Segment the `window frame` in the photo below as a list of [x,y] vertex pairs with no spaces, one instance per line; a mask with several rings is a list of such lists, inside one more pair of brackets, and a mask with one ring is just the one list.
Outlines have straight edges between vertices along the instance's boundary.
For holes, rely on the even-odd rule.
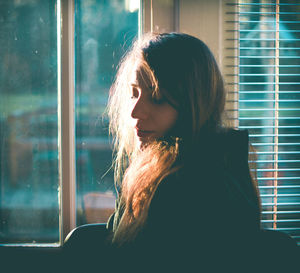
[[74,79],[75,75],[74,68],[75,65],[74,60],[75,43],[74,38],[74,24],[75,20],[74,7],[74,0],[57,0],[57,9],[58,57],[58,107],[59,111],[58,115],[59,133],[58,137],[59,149],[59,177],[61,189],[60,196],[61,207],[60,220],[60,245],[62,245],[64,240],[69,232],[76,227],[76,190],[75,155],[75,83]]

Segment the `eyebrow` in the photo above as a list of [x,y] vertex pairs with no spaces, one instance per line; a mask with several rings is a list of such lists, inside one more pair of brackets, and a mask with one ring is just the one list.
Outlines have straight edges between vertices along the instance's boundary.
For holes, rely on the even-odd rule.
[[[139,84],[135,82],[129,84],[131,85],[131,86],[136,88],[140,88],[143,87]],[[153,92],[152,88],[148,86],[144,86],[146,87],[145,92],[146,90],[149,91],[151,94]]]

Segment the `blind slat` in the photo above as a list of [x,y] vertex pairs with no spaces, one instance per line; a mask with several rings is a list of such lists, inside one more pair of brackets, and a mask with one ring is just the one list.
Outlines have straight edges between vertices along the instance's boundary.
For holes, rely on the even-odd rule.
[[[227,32],[240,32],[238,33],[245,32],[249,32],[266,33],[271,33],[269,32],[274,33],[278,31],[276,30],[277,29],[273,29],[267,30],[269,29],[264,30],[258,29],[253,30],[249,29],[241,29],[239,30],[227,30]],[[289,32],[295,33],[296,31],[296,33],[300,32],[300,30],[291,30],[281,29],[283,30],[278,30],[281,32],[287,32],[291,33]]]
[[278,3],[280,4],[272,3],[226,3],[226,5],[231,6],[264,6],[262,7],[267,6],[277,6],[275,5],[282,6],[300,6],[300,4],[288,3]]
[[[300,161],[300,160],[257,160],[254,162],[259,163],[276,163],[274,162],[283,163],[299,163]],[[249,161],[250,163],[255,161]]]
[[[226,56],[226,58],[231,58],[248,59],[274,59],[277,57],[275,56],[271,56],[257,55],[255,56]],[[280,56],[279,59],[300,59],[300,56]]]
[[278,12],[280,13],[272,12],[228,12],[228,14],[239,15],[239,16],[254,15],[277,15],[275,14],[284,15],[297,15],[299,14],[300,16],[300,12]]
[[[260,77],[265,76],[277,76],[277,74],[272,73],[270,74],[257,74],[253,73],[251,74],[228,74],[225,76],[238,76],[243,77],[241,76],[253,77],[262,76]],[[300,76],[300,74],[278,74],[279,77],[280,76],[288,77],[291,76]]]
[[300,202],[289,202],[281,203],[277,202],[279,203],[269,202],[271,203],[262,203],[262,206],[275,206],[273,205],[280,206],[300,206]]
[[[276,177],[276,178],[272,176],[270,177],[261,177],[257,179],[262,180],[275,180],[273,179],[282,180],[300,180],[300,177],[299,176],[291,177]],[[295,187],[300,189],[300,185],[292,185],[294,186],[288,185],[279,185],[276,187],[281,188],[281,187],[285,188],[289,188],[290,187],[295,188]],[[274,187],[272,186],[261,186],[265,188],[270,187]]]
[[[274,117],[251,117],[243,118],[245,117],[241,117],[237,119],[242,120],[273,120],[277,118]],[[300,120],[300,117],[279,117],[278,120]]]
[[[277,169],[271,168],[269,169],[256,169],[257,172],[273,172],[284,171],[288,172],[286,171],[300,171],[300,168],[283,168]],[[250,169],[253,170],[255,169]]]
[[[252,41],[257,41],[262,42],[267,41],[271,41],[275,42],[277,40],[274,38],[252,38],[251,40],[242,38],[229,38],[225,40],[230,41],[246,41],[250,43]],[[295,41],[300,41],[300,39],[288,38],[284,39],[278,39],[278,41],[290,41],[288,42]]]
[[[273,155],[275,153],[274,151],[270,152],[265,151],[267,152],[255,151],[257,152],[249,152],[249,154],[250,154],[267,155],[265,154],[269,155]],[[300,152],[298,151],[277,151],[279,152],[275,152],[282,155],[293,154],[300,154]]]
[[[272,112],[276,111],[287,112],[294,111],[292,112],[296,111],[300,111],[300,108],[281,108],[277,110],[278,109],[272,108],[242,108],[238,109],[227,109],[227,111],[267,111]],[[230,100],[230,102],[238,102],[240,101],[234,100]]]
[[276,197],[274,196],[281,197],[300,197],[300,194],[261,194],[261,197]]
[[262,223],[275,223],[273,222],[282,223],[299,223],[300,221],[300,219],[288,219],[280,220],[282,219],[279,219],[275,220],[262,220]]
[[278,212],[270,211],[264,211],[261,213],[266,215],[275,213],[278,214],[300,214],[300,211],[276,211]]
[[[243,18],[239,18],[241,19],[240,21],[232,20],[226,20],[226,23],[235,24],[255,23],[259,23],[263,25],[266,24],[273,23],[274,25],[274,21],[270,21],[266,20],[262,21],[252,20],[244,20]],[[296,20],[292,21],[293,20],[288,21],[290,20],[283,20],[282,23],[289,24],[300,24],[300,21]]]
[[[299,185],[291,186],[292,185],[283,186],[279,185],[281,186],[276,186],[277,188],[282,189],[290,189],[290,188],[294,189],[298,188],[296,189],[300,189],[300,186]],[[273,189],[276,187],[274,186],[258,186],[260,190],[261,189]],[[279,178],[281,177],[277,178],[278,180],[282,180]],[[274,177],[270,178],[273,179],[274,179]],[[299,179],[298,177],[297,179]]]
[[[273,82],[241,82],[237,83],[229,83],[229,85],[271,85],[276,83]],[[300,85],[300,82],[279,82],[278,85]]]
[[277,67],[282,68],[299,68],[300,66],[300,64],[282,64],[278,65],[272,64],[226,64],[226,67],[232,67],[230,68],[241,67],[248,67],[252,68],[257,67],[262,67],[269,68],[269,67],[273,68]]
[[[242,47],[237,48],[239,47],[228,47],[225,49],[230,50],[238,50],[236,49],[243,50],[276,50],[276,48],[274,47],[244,47],[240,46]],[[300,47],[280,47],[277,49],[282,50],[300,50]]]

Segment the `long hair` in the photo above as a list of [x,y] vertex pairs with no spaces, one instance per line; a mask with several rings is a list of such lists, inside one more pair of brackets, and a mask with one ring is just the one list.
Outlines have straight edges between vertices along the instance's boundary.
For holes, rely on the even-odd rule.
[[[114,161],[116,182],[121,189],[123,200],[125,204],[125,209],[118,228],[115,233],[116,240],[120,242],[126,233],[132,239],[139,228],[145,223],[150,202],[159,184],[166,176],[180,168],[178,144],[179,140],[193,147],[204,129],[216,130],[222,123],[222,115],[224,111],[225,95],[223,80],[214,56],[206,45],[200,40],[187,34],[177,33],[154,34],[150,33],[143,36],[135,42],[120,64],[116,79],[110,91],[110,96],[108,106],[108,112],[110,119],[110,130],[114,137],[115,157]],[[130,80],[137,64],[142,68],[153,87],[153,95],[159,95],[165,98],[178,112],[178,118],[175,125],[171,130],[168,137],[162,140],[158,140],[150,144],[141,151],[138,147],[133,129],[130,124],[129,100],[130,96]]]

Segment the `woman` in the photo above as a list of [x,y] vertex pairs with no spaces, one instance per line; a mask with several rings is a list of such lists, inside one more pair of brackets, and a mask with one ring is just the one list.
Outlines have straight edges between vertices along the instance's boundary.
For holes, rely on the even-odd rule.
[[136,272],[198,272],[202,269],[206,272],[228,272],[246,272],[245,264],[260,238],[260,208],[257,190],[249,171],[248,162],[248,132],[225,128],[223,121],[225,94],[223,79],[213,55],[207,46],[200,40],[187,34],[173,33],[164,34],[147,34],[135,43],[120,65],[116,80],[111,90],[109,102],[110,128],[115,137],[115,177],[119,194],[115,212],[110,219],[107,226],[112,235],[112,244],[119,266],[113,265],[117,270],[126,269]]

